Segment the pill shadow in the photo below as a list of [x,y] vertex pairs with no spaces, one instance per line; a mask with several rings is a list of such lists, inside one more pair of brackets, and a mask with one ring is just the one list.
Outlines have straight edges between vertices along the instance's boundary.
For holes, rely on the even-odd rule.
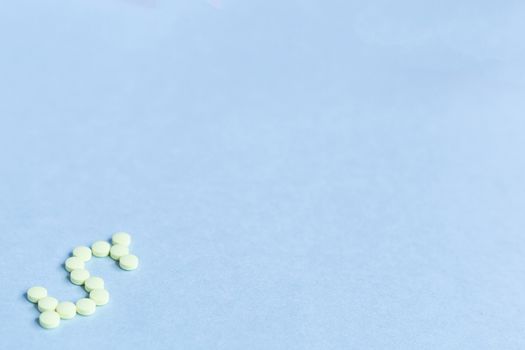
[[[29,301],[27,292],[22,292],[24,293],[19,294],[20,299],[24,301],[27,305],[27,308],[33,308],[36,312],[37,315],[40,315],[40,313],[38,309],[38,304]],[[36,324],[38,328],[40,328],[39,317],[36,317],[34,320],[34,324]]]
[[37,303],[32,303],[34,302],[29,301],[27,292],[24,292],[19,295],[20,299],[20,300],[24,301],[25,304],[27,304],[27,308],[35,308],[38,312],[38,307]]
[[51,331],[58,332],[60,328],[61,327],[58,327],[54,329],[46,329],[40,325],[40,324],[38,316],[35,320],[34,318],[34,324],[40,329],[45,331],[46,332]]
[[36,306],[38,305],[32,302],[28,299],[28,295],[26,291],[19,295],[21,301],[24,301],[25,305],[26,303],[28,308],[31,307],[31,308]]

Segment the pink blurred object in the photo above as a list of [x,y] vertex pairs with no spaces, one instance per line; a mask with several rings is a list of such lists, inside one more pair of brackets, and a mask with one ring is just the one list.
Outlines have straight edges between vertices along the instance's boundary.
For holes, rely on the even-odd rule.
[[220,0],[209,0],[209,2],[214,8],[218,9],[222,7],[222,1]]

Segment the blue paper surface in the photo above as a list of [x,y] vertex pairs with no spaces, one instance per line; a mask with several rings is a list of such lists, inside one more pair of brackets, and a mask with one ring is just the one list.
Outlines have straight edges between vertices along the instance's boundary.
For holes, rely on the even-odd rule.
[[[19,0],[0,3],[0,349],[178,349],[191,350],[470,349],[525,349],[525,40],[525,4],[521,1],[395,1],[132,0]],[[45,331],[37,323],[38,312],[23,296],[32,285],[43,285],[59,300],[76,300],[85,294],[70,283],[61,265],[73,248],[107,238],[120,229],[133,233],[132,251],[141,258],[141,267],[126,273],[108,259],[89,262],[89,271],[104,278],[112,300],[90,317],[64,321],[57,330]]]

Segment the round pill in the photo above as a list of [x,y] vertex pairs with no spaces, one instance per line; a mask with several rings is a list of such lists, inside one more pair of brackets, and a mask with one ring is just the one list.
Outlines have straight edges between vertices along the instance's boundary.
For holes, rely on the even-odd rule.
[[58,304],[58,300],[56,298],[50,297],[49,296],[43,298],[38,301],[38,310],[41,312],[50,311],[54,311],[56,308]]
[[109,301],[110,296],[108,291],[104,289],[95,289],[90,292],[89,298],[95,302],[97,306],[101,306],[107,304]]
[[84,261],[79,258],[74,256],[67,259],[65,263],[65,267],[68,272],[79,269],[84,269],[85,266]]
[[86,298],[85,298],[78,300],[76,304],[77,313],[81,315],[86,316],[92,315],[95,311],[96,309],[96,305],[94,301],[90,299]]
[[53,311],[44,311],[39,317],[39,322],[42,327],[46,329],[50,329],[58,327],[60,323],[60,316],[57,312]]
[[36,286],[31,288],[27,291],[27,299],[33,303],[36,303],[41,299],[47,296],[47,290],[43,287]]
[[108,242],[104,241],[98,241],[93,244],[91,248],[92,250],[92,254],[97,257],[107,257],[109,254],[111,246]]
[[65,302],[60,302],[56,308],[56,311],[62,319],[71,319],[75,317],[77,311],[76,306],[74,303],[67,301]]
[[115,244],[113,245],[118,244],[126,246],[129,246],[131,242],[131,237],[128,233],[124,232],[117,232],[119,233],[115,233],[112,237],[112,243]]
[[129,253],[129,248],[126,246],[120,244],[116,244],[112,246],[110,250],[110,254],[111,258],[115,260],[119,260],[122,256],[130,254]]
[[90,272],[85,269],[75,269],[77,270],[73,270],[70,274],[70,279],[73,284],[78,285],[83,285],[88,278],[90,277]]
[[104,289],[104,281],[102,278],[98,277],[90,277],[85,281],[84,286],[87,292],[90,292],[95,289]]
[[92,256],[92,252],[90,248],[83,246],[78,246],[80,247],[76,247],[73,251],[73,256],[77,257],[81,260],[85,262],[89,261],[90,260]]
[[127,254],[129,255],[122,256],[119,261],[119,264],[122,269],[127,270],[133,270],[137,268],[139,264],[139,261],[137,256],[131,254]]

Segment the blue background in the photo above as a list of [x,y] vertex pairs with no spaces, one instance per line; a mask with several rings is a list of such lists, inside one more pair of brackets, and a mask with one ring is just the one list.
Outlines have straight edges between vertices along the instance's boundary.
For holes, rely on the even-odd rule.
[[[241,0],[186,1],[170,0],[15,0],[0,3],[0,349],[8,349],[200,349],[525,349],[525,116],[525,5],[523,1]],[[60,300],[75,300],[84,294],[69,282],[61,265],[73,247],[108,238],[117,230],[133,233],[133,252],[141,258],[141,268],[125,273],[108,259],[89,263],[90,271],[104,278],[113,300],[92,317],[63,322],[58,330],[44,332],[35,321],[39,313],[22,295],[32,285],[43,285]]]

